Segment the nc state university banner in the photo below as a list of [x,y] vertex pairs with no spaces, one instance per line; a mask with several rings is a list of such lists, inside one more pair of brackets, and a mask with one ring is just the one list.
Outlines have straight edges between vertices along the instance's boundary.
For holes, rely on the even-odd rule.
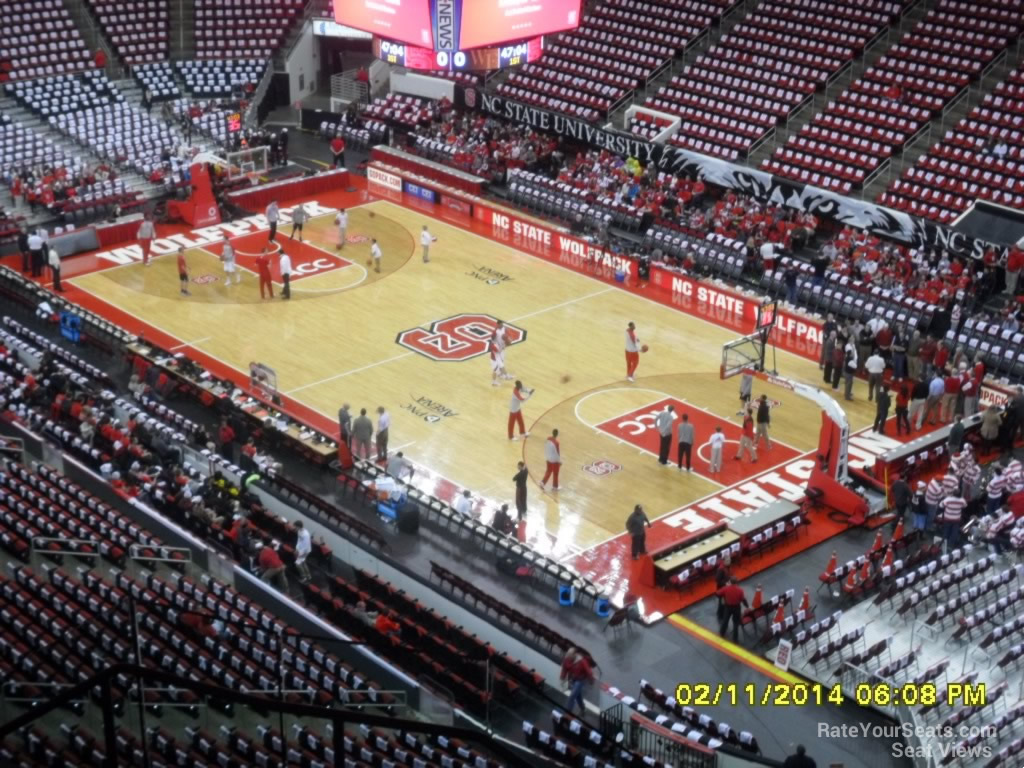
[[701,178],[710,183],[750,195],[760,200],[832,218],[843,224],[865,230],[874,235],[892,239],[917,247],[939,247],[964,257],[981,258],[985,251],[992,247],[1004,260],[1009,248],[971,237],[899,211],[836,194],[822,189],[684,149],[651,143],[624,132],[605,129],[582,120],[497,96],[466,89],[466,105],[478,103],[484,112],[512,120],[561,137],[636,158],[643,164],[654,162],[664,172]]

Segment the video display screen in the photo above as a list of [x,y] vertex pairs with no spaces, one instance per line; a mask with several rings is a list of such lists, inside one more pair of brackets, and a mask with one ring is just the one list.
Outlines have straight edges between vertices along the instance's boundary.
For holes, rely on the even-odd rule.
[[459,46],[463,50],[552,33],[577,27],[580,22],[581,0],[472,0],[462,3]]
[[341,0],[335,3],[335,18],[338,23],[390,39],[428,48],[433,48],[434,43],[430,0]]

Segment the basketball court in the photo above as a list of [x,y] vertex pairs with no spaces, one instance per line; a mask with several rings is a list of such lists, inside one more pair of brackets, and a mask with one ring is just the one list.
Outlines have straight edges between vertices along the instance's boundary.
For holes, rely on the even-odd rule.
[[[328,193],[307,204],[306,242],[289,241],[290,223],[281,224],[276,240],[293,258],[292,301],[260,300],[253,260],[268,242],[257,215],[231,231],[243,276],[240,285],[225,285],[219,259],[223,239],[215,227],[192,233],[162,226],[153,249],[166,252],[145,268],[131,245],[78,261],[87,269],[65,281],[72,298],[172,348],[185,349],[216,373],[246,382],[251,361],[273,368],[281,395],[318,428],[337,434],[336,414],[343,401],[372,415],[380,405],[391,412],[390,445],[416,464],[415,485],[445,498],[469,488],[485,521],[499,504],[513,502],[515,464],[524,459],[530,469],[529,516],[521,535],[535,547],[588,569],[599,584],[629,571],[628,550],[620,546],[627,514],[640,502],[652,520],[668,516],[800,459],[818,445],[820,408],[783,387],[755,380],[754,396],[767,395],[772,406],[771,449],[761,448],[757,463],[733,460],[740,434],[738,379],[721,380],[722,346],[741,333],[646,296],[643,287],[618,284],[546,261],[474,231],[474,222],[416,204],[377,199],[362,190]],[[498,318],[510,326],[507,369],[535,392],[523,407],[529,438],[510,442],[506,433],[511,382],[492,387],[487,341]],[[669,468],[658,465],[654,414],[669,404],[688,416],[698,434],[692,473],[678,471],[674,444]],[[544,440],[557,427],[563,458],[559,491],[542,491]],[[778,350],[778,372],[816,387],[821,375],[814,361]],[[624,331],[631,320],[650,351],[642,356],[634,384],[625,380]],[[870,425],[875,411],[859,381],[854,401],[846,403],[852,434]],[[707,439],[718,425],[726,435],[725,465],[719,474],[709,473]],[[184,245],[191,272],[190,298],[179,295],[174,253]],[[348,242],[338,251],[333,221],[337,207],[349,209]],[[425,223],[436,238],[429,263],[421,261],[418,235]],[[379,275],[369,265],[370,238],[378,239],[384,257]],[[281,201],[283,211],[300,201]]]

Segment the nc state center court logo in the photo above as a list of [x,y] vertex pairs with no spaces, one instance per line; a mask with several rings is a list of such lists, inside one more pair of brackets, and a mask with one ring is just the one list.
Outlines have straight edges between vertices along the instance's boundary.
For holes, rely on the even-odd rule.
[[[495,317],[483,314],[461,314],[430,323],[428,330],[419,327],[399,332],[396,338],[396,343],[410,350],[436,361],[464,361],[488,353],[488,344],[498,323]],[[526,340],[527,331],[505,323],[507,347]]]

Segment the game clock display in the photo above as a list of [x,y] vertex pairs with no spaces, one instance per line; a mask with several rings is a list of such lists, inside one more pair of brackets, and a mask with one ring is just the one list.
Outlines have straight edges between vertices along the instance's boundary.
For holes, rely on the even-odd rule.
[[495,70],[527,63],[539,59],[543,53],[543,38],[539,37],[527,41],[495,47],[460,51],[439,51],[376,37],[373,41],[373,54],[384,62],[413,70],[434,71],[438,70],[461,71],[476,71]]
[[763,330],[772,328],[776,324],[777,316],[777,302],[771,301],[763,304],[758,307],[757,325],[756,330]]

